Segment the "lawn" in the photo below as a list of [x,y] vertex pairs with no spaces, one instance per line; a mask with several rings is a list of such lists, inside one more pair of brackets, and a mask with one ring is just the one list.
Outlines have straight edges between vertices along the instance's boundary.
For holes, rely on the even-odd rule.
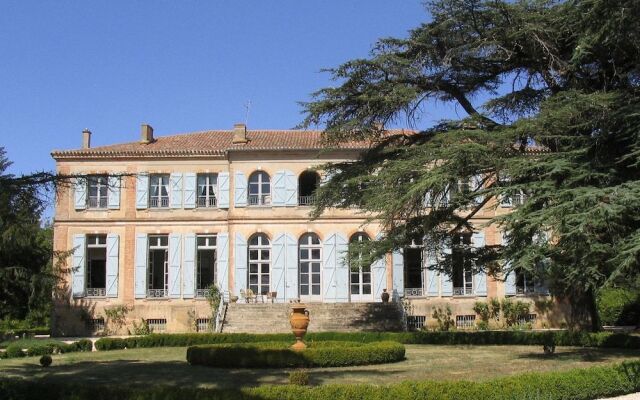
[[[311,369],[311,384],[344,383],[370,383],[379,384],[394,383],[404,380],[479,380],[531,371],[562,370],[600,365],[634,359],[640,359],[640,350],[559,347],[554,356],[544,356],[540,346],[463,346],[407,345],[406,361],[392,364],[338,368]],[[147,385],[151,383],[211,387],[232,387],[287,383],[287,369],[235,369],[229,370],[187,365],[185,359],[186,347],[167,347],[84,353],[71,353],[53,356],[53,365],[46,369],[39,367],[37,357],[0,360],[0,376],[30,379],[42,379],[53,382],[74,382],[108,384]]]

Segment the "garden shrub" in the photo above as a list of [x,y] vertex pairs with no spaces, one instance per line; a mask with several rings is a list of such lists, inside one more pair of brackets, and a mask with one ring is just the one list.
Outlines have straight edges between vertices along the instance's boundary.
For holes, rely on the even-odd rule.
[[432,315],[433,318],[437,320],[438,328],[441,331],[448,331],[455,327],[455,323],[452,318],[452,311],[449,305],[447,305],[444,310],[439,307],[435,309]]
[[125,349],[127,346],[127,340],[120,338],[102,338],[95,341],[95,346],[98,351],[112,350],[116,350]]
[[602,324],[611,326],[618,325],[636,325],[640,323],[640,295],[634,290],[619,288],[607,288],[600,291],[597,301],[598,311]]
[[56,345],[52,344],[45,344],[41,345],[35,345],[27,348],[26,351],[26,355],[29,356],[40,356],[49,355],[54,353],[56,349]]
[[361,343],[355,342],[317,342],[309,343],[307,348],[299,352],[289,349],[290,344],[282,342],[267,342],[265,343],[206,345],[191,346],[187,350],[187,361],[192,365],[203,365],[215,367],[238,368],[299,367],[333,367],[388,363],[403,360],[405,355],[404,345],[394,342]]
[[501,306],[502,312],[506,325],[510,327],[518,325],[522,320],[526,319],[530,312],[530,304],[525,302],[519,301],[514,301],[508,298],[502,300]]
[[42,355],[40,359],[39,360],[40,365],[43,367],[47,367],[51,365],[52,361],[52,357],[49,355]]
[[289,374],[289,383],[292,385],[307,386],[309,383],[309,372],[306,370],[294,370],[296,371],[291,371]]
[[26,356],[20,344],[11,344],[6,348],[5,355],[8,358],[15,358],[22,357]]

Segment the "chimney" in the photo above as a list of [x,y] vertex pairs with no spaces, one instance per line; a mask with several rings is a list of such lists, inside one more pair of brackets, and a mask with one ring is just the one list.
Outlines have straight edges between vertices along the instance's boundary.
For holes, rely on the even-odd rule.
[[246,125],[242,123],[237,123],[239,124],[234,124],[233,134],[233,139],[232,143],[235,144],[244,144],[248,142],[247,135],[246,137],[247,130]]
[[82,133],[82,149],[89,149],[91,146],[91,131],[85,128]]
[[153,129],[150,125],[146,124],[142,124],[141,127],[141,132],[140,143],[144,144],[148,144],[154,141],[153,133]]

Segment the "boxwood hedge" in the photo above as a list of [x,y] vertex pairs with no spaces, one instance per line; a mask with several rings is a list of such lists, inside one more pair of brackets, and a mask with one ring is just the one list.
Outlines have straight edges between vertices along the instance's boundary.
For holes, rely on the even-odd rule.
[[100,386],[93,384],[56,384],[45,381],[17,380],[0,380],[0,398],[8,400],[39,400],[47,398],[60,398],[82,400],[110,400],[116,398],[128,398],[140,400],[181,400],[186,398],[204,400],[315,400],[390,399],[401,400],[428,399],[432,400],[471,399],[500,400],[528,400],[532,399],[557,400],[563,399],[584,400],[615,396],[640,391],[640,360],[616,365],[558,372],[530,373],[477,382],[461,381],[437,381],[405,382],[381,386],[370,384],[339,384],[310,387],[306,386],[289,385],[236,389],[212,389],[176,386],[144,386],[120,385]]
[[276,368],[297,367],[336,367],[360,365],[389,363],[403,360],[405,355],[405,346],[397,342],[358,343],[354,342],[326,341],[328,342],[311,342],[305,350],[298,352],[291,350],[288,343],[280,342],[270,342],[247,344],[226,344],[190,346],[187,350],[187,361],[192,365],[201,365],[225,368],[265,368],[272,367]]
[[41,344],[37,343],[32,343],[28,346],[24,346],[23,342],[19,340],[9,345],[4,353],[1,353],[2,358],[12,358],[28,356],[38,356],[55,354],[60,353],[83,352],[88,352],[92,351],[93,345],[90,339],[82,339],[78,341],[70,343],[45,341]]

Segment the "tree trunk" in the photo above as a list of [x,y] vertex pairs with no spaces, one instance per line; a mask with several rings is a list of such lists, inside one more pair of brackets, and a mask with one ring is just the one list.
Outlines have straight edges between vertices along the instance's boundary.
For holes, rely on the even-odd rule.
[[589,314],[591,323],[591,331],[596,332],[601,330],[600,320],[597,305],[596,299],[596,295],[593,289],[589,289],[585,295],[587,310]]

